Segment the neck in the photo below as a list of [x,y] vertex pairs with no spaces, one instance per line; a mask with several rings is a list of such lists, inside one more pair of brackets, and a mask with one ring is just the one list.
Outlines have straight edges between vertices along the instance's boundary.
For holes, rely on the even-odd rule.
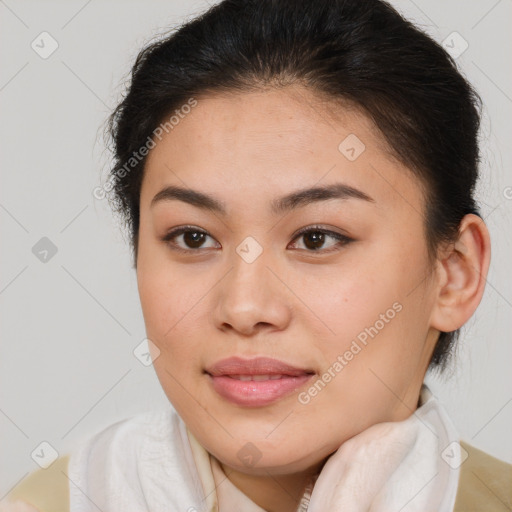
[[230,481],[249,498],[256,504],[268,512],[295,512],[300,503],[305,490],[312,477],[318,474],[323,466],[327,458],[304,471],[288,475],[251,475],[239,472],[228,467],[219,462],[224,472]]

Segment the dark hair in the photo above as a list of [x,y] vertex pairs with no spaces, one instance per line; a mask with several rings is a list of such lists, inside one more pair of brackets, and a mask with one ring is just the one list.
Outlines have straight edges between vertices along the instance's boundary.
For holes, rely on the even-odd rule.
[[[110,138],[115,159],[110,175],[112,191],[109,201],[115,212],[120,214],[129,230],[134,268],[137,264],[140,192],[146,157],[140,154],[141,148],[154,146],[155,129],[192,99],[212,93],[240,91],[300,84],[333,101],[349,102],[359,108],[376,123],[396,158],[410,168],[424,186],[426,203],[425,232],[430,262],[434,261],[440,243],[456,241],[461,219],[468,213],[479,214],[473,195],[478,175],[478,132],[480,121],[481,99],[457,69],[455,62],[440,45],[404,18],[387,3],[377,0],[224,0],[162,39],[150,44],[140,52],[132,69],[128,93],[109,118],[107,134]],[[458,331],[440,333],[429,367],[443,373],[459,333]]]

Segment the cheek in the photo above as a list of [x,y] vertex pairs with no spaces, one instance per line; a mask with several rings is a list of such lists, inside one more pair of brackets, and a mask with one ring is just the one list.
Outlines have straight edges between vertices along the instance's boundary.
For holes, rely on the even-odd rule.
[[200,300],[212,285],[199,277],[181,272],[170,266],[169,262],[159,263],[156,259],[142,257],[138,266],[137,275],[139,293],[147,337],[156,345],[160,352],[159,356],[154,363],[155,370],[161,380],[164,379],[166,383],[165,387],[179,385],[166,373],[187,378],[193,374],[192,370],[201,365],[200,357],[203,352],[201,345],[204,339],[204,319],[206,301]]
[[167,338],[172,336],[193,305],[197,300],[197,296],[200,291],[199,283],[191,282],[189,278],[172,266],[164,250],[155,243],[151,243],[142,239],[138,256],[137,275],[138,291],[147,332],[155,338],[154,343],[165,345]]
[[[314,333],[326,363],[335,359],[337,355],[349,349],[354,339],[363,342],[380,339],[378,350],[368,351],[357,359],[362,360],[374,354],[380,360],[407,358],[415,350],[420,354],[428,326],[428,318],[432,308],[425,278],[428,271],[422,243],[399,246],[381,241],[372,247],[367,246],[364,251],[357,251],[338,266],[327,269],[327,267],[316,269],[300,279],[300,293],[315,318],[313,325],[319,325],[318,332]],[[392,354],[393,349],[401,350],[401,354]],[[311,314],[303,318],[311,318]]]
[[400,297],[399,286],[396,281],[400,276],[393,275],[393,269],[388,268],[387,272],[382,272],[375,257],[371,258],[354,258],[349,261],[344,261],[339,265],[329,268],[325,267],[308,272],[306,276],[300,278],[299,293],[311,312],[316,319],[321,321],[323,338],[330,341],[337,340],[350,340],[366,327],[372,325],[379,319],[379,315],[386,312]]
[[139,293],[147,336],[158,348],[158,356],[153,362],[153,366],[162,388],[170,401],[179,410],[186,409],[190,404],[190,395],[198,396],[197,382],[200,372],[201,336],[197,333],[199,308],[194,306],[202,295],[197,285],[188,286],[185,279],[168,270],[161,271],[154,265],[147,265],[143,262],[139,267],[138,272]]

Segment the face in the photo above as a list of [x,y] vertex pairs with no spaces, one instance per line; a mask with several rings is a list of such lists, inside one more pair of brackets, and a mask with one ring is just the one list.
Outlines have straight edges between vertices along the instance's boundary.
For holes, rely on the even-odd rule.
[[[286,474],[311,468],[349,439],[377,422],[404,420],[414,411],[437,333],[429,324],[435,296],[435,281],[431,276],[424,234],[424,202],[422,188],[410,171],[391,157],[382,136],[360,111],[326,104],[303,88],[282,90],[227,94],[202,98],[156,144],[148,156],[141,192],[137,279],[147,336],[155,346],[154,367],[166,395],[199,442],[226,466],[251,474]],[[177,187],[209,196],[179,194]],[[315,188],[317,193],[295,193]]]

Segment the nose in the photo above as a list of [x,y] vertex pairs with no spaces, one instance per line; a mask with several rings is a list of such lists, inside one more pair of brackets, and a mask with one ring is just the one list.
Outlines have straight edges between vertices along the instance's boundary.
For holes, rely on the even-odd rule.
[[252,336],[263,330],[272,331],[284,330],[290,322],[291,316],[291,295],[279,274],[276,263],[272,261],[271,254],[264,251],[254,261],[246,260],[234,251],[230,260],[231,270],[216,288],[214,319],[217,328],[224,331],[234,331],[240,335],[247,336]]

